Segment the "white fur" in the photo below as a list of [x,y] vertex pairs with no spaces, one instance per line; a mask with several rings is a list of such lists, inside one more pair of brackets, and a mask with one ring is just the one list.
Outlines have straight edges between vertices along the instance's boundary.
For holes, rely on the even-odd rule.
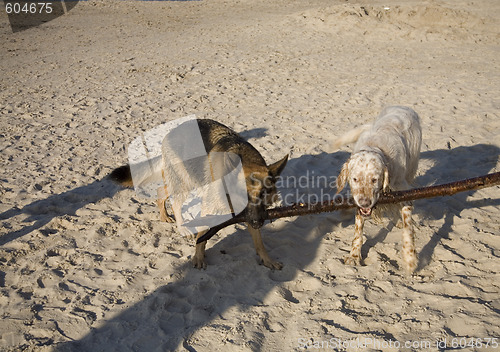
[[[344,164],[337,180],[337,188],[339,193],[348,181],[355,202],[358,207],[356,232],[350,257],[346,258],[347,263],[360,264],[362,234],[364,218],[372,214],[372,210],[383,190],[404,190],[409,188],[415,177],[418,166],[422,134],[419,116],[410,107],[392,106],[384,109],[371,126],[362,126],[347,133],[334,144],[338,146],[355,141],[357,136],[357,141],[350,159]],[[411,219],[411,211],[412,207],[410,203],[397,206],[400,208],[403,220],[403,255],[408,272],[416,268],[416,257],[413,236],[413,225]]]

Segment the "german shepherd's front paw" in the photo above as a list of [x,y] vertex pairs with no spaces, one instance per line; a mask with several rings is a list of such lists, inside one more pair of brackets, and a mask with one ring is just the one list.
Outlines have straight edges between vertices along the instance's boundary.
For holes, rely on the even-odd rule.
[[283,268],[283,264],[280,262],[269,260],[264,260],[263,259],[262,264],[272,270],[280,270]]
[[192,259],[193,266],[194,268],[201,269],[206,269],[207,265],[204,259],[205,258],[200,258],[196,256]]

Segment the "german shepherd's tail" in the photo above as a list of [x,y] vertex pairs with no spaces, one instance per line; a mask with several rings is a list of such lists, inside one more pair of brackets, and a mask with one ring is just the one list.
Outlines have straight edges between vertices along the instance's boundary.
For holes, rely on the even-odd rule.
[[[163,181],[161,172],[162,164],[162,158],[161,155],[133,165],[134,169],[133,177],[130,164],[124,165],[113,170],[108,176],[111,180],[126,187],[139,187],[144,184]],[[136,183],[134,186],[134,180]]]
[[371,128],[372,124],[366,124],[351,130],[338,139],[332,143],[332,148],[333,150],[337,150],[342,146],[351,143],[356,142],[359,138],[361,134],[367,131]]
[[122,166],[115,169],[108,175],[109,179],[126,187],[133,187],[133,181],[131,172],[130,165],[127,164]]

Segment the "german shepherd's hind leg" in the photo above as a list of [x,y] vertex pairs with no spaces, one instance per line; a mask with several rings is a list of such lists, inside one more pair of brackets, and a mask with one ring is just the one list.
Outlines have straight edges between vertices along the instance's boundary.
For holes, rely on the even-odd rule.
[[157,205],[159,209],[160,213],[160,221],[164,222],[173,223],[175,222],[175,218],[173,216],[169,215],[166,209],[165,203],[167,199],[168,198],[164,198],[160,199],[157,199]]
[[[193,259],[192,258],[193,267],[199,269],[206,269],[207,263],[206,265],[205,258],[205,249],[207,242],[208,241],[204,241],[204,242],[196,244],[195,253]],[[196,240],[206,233],[206,231],[202,231],[196,235]]]
[[165,222],[171,223],[175,222],[175,218],[173,216],[169,215],[166,209],[166,201],[168,198],[168,194],[166,188],[167,187],[159,187],[157,190],[157,205],[159,209],[160,213],[160,221]]
[[256,252],[262,260],[263,265],[273,270],[278,269],[276,270],[281,270],[283,266],[282,263],[271,260],[265,248],[262,240],[261,233],[260,229],[255,229],[249,224],[247,224],[248,229],[252,236]]

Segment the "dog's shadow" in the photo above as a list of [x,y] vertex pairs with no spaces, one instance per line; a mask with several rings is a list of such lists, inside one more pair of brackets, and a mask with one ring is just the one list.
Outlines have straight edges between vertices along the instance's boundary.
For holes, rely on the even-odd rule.
[[[32,223],[21,228],[21,229],[8,232],[0,236],[0,246],[17,239],[35,230],[40,229],[41,233],[45,235],[49,235],[51,230],[43,229],[51,220],[57,217],[67,215],[74,216],[78,210],[86,206],[91,203],[95,203],[105,198],[113,197],[116,192],[122,188],[105,178],[105,179],[95,181],[90,184],[75,188],[59,194],[52,195],[45,199],[35,201],[21,208],[15,207],[0,213],[0,220],[6,220],[11,223],[19,216],[24,215],[29,215],[21,221],[24,223]],[[8,223],[7,228],[12,227]]]
[[[493,145],[479,144],[471,146],[462,146],[451,149],[441,149],[423,152],[421,158],[423,164],[431,164],[430,168],[422,175],[416,178],[417,186],[425,186],[435,184],[441,184],[483,175],[494,172],[500,159],[500,148]],[[442,197],[415,201],[415,213],[426,219],[438,220],[444,218],[444,223],[432,236],[428,243],[420,250],[418,271],[427,266],[430,262],[436,247],[442,238],[449,238],[449,234],[452,230],[455,217],[460,215],[462,210],[487,206],[500,206],[500,199],[493,199],[489,198],[476,200],[467,200],[477,191],[473,190],[456,194],[450,197]]]
[[267,136],[267,128],[253,128],[255,129],[246,130],[238,133],[240,136],[246,140],[252,139],[253,138],[258,139]]

